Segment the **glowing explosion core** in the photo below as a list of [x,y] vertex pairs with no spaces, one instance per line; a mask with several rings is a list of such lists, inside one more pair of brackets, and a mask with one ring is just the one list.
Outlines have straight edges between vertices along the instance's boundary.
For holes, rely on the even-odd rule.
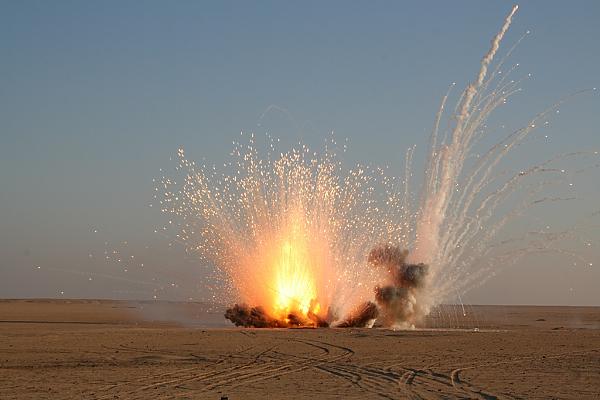
[[[182,216],[184,223],[179,237],[202,257],[223,272],[218,288],[225,291],[218,294],[237,302],[261,306],[246,310],[254,326],[256,317],[267,326],[311,325],[326,325],[373,296],[373,283],[383,282],[385,271],[365,267],[365,256],[376,243],[397,242],[403,227],[381,217],[383,196],[378,196],[377,184],[394,181],[387,178],[378,179],[377,174],[364,167],[346,171],[331,151],[321,155],[311,152],[307,147],[274,157],[270,152],[265,159],[258,156],[252,136],[246,148],[237,144],[234,154],[239,160],[228,165],[233,174],[218,174],[215,169],[202,168],[198,171],[193,162],[187,161],[180,149],[180,167],[188,170],[182,188],[177,192],[166,192],[163,202],[164,210]],[[164,181],[166,189],[175,182]]]
[[[561,181],[564,171],[550,166],[556,161],[574,154],[566,154],[517,172],[511,176],[492,176],[495,167],[510,150],[520,144],[538,127],[547,124],[547,117],[560,103],[539,114],[524,127],[513,132],[477,157],[475,162],[464,168],[474,146],[487,132],[486,122],[491,113],[519,89],[519,81],[510,80],[509,73],[502,74],[501,68],[511,51],[493,68],[492,61],[517,9],[515,5],[482,61],[476,78],[463,92],[450,119],[451,127],[440,136],[438,132],[448,96],[444,96],[435,121],[421,195],[416,205],[409,189],[413,149],[408,149],[403,179],[391,177],[383,170],[358,166],[352,169],[345,168],[328,146],[322,154],[312,152],[305,146],[287,153],[277,153],[272,139],[265,156],[260,156],[252,134],[245,146],[234,143],[234,161],[226,164],[221,174],[215,167],[198,167],[179,150],[179,169],[186,171],[182,186],[165,177],[161,182],[165,197],[160,202],[164,212],[180,216],[181,230],[178,236],[188,249],[215,267],[218,281],[214,286],[216,299],[236,306],[227,310],[226,317],[237,325],[263,327],[318,326],[372,326],[375,321],[386,326],[413,326],[437,304],[485,277],[486,269],[480,264],[485,257],[491,263],[489,243],[497,231],[526,208],[554,198],[535,199],[543,188]],[[505,213],[496,212],[498,206],[523,186],[528,190],[516,207]],[[517,248],[505,255],[512,260],[542,246]],[[527,177],[541,174],[561,176],[555,180],[545,179],[525,185]]]

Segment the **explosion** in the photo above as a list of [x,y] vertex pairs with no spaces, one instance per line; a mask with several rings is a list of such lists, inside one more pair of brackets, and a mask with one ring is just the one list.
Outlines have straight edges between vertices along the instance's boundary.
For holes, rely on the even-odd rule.
[[[188,249],[216,267],[219,274],[215,294],[220,301],[237,304],[226,312],[226,317],[237,325],[274,327],[335,325],[363,303],[373,298],[375,285],[387,281],[388,270],[369,266],[365,256],[378,243],[399,243],[403,235],[408,236],[404,225],[382,215],[382,210],[395,210],[395,215],[401,215],[402,201],[390,202],[386,194],[394,190],[395,181],[385,177],[380,171],[358,166],[347,170],[328,148],[321,155],[305,147],[275,156],[272,151],[261,157],[255,146],[255,139],[252,134],[247,145],[237,144],[233,154],[236,160],[226,165],[224,173],[205,166],[199,167],[185,158],[183,150],[179,151],[179,169],[186,172],[181,189],[173,192],[167,190],[161,202],[164,211],[178,215],[182,222],[179,238],[188,245]],[[177,183],[166,178],[162,183],[165,190]]]
[[[506,171],[493,176],[494,169],[510,151],[524,142],[560,103],[535,116],[526,126],[511,133],[492,147],[474,156],[473,148],[488,131],[486,122],[493,111],[519,90],[519,82],[507,78],[516,66],[501,74],[505,58],[493,66],[493,60],[517,10],[514,6],[481,62],[478,74],[458,98],[454,114],[449,116],[448,131],[439,132],[449,93],[444,96],[435,120],[421,194],[415,205],[410,189],[413,148],[408,149],[403,179],[387,175],[387,171],[359,166],[345,168],[328,145],[323,153],[313,152],[303,145],[286,153],[277,153],[273,139],[268,143],[266,155],[259,154],[252,133],[247,145],[235,144],[231,162],[225,164],[221,172],[214,166],[198,166],[185,158],[183,150],[179,150],[179,170],[185,172],[182,185],[164,176],[160,182],[165,195],[160,201],[162,211],[179,217],[181,232],[177,235],[189,251],[216,268],[214,297],[217,301],[233,305],[224,315],[236,325],[247,327],[337,326],[342,327],[414,327],[437,304],[485,279],[482,259],[492,262],[490,241],[503,226],[530,206],[558,199],[551,196],[535,199],[541,190],[556,182],[545,178],[532,185],[524,186],[525,180],[534,175],[563,174],[564,170],[550,167],[560,156],[539,165],[517,170],[512,176]],[[537,245],[503,253],[503,260],[515,260]],[[517,204],[505,213],[497,210],[508,199]],[[512,197],[521,187],[528,187],[522,199]]]

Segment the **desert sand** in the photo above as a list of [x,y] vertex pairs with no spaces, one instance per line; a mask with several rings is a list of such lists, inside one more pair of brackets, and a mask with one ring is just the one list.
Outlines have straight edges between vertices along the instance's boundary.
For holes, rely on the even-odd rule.
[[398,331],[383,329],[311,329],[267,330],[233,328],[222,318],[222,311],[199,303],[177,303],[76,300],[2,300],[0,306],[0,399],[307,399],[448,399],[459,398],[492,399],[600,399],[600,307],[469,306],[464,310],[459,306],[447,306],[427,320],[425,329]]

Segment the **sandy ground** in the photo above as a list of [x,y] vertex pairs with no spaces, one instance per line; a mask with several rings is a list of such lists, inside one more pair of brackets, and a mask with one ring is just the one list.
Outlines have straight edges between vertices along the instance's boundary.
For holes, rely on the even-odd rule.
[[74,300],[0,300],[0,399],[300,399],[443,399],[464,398],[487,399],[551,399],[600,399],[600,308],[474,306],[465,308],[465,317],[461,307],[448,307],[428,320],[428,329],[405,331],[374,329],[315,329],[263,330],[227,328],[220,312],[211,310],[200,304]]

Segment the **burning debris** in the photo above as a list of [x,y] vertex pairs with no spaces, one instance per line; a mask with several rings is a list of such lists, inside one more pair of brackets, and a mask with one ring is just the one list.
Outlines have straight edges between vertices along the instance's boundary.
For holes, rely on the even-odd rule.
[[231,308],[227,309],[224,316],[237,326],[245,327],[266,328],[316,327],[328,327],[329,323],[324,319],[311,312],[305,317],[298,313],[294,312],[288,314],[286,320],[280,320],[272,317],[260,306],[253,307],[243,304],[240,305],[236,304]]
[[239,305],[237,304],[233,307],[226,310],[225,317],[235,324],[237,326],[263,328],[272,328],[281,327],[280,322],[275,319],[270,317],[261,306],[251,307],[244,304]]
[[[224,316],[237,326],[249,327],[268,328],[307,327],[327,327],[332,324],[337,327],[371,327],[376,323],[380,326],[401,326],[408,327],[413,326],[419,313],[419,306],[417,301],[419,290],[423,288],[428,274],[428,267],[424,264],[409,264],[405,262],[409,251],[388,244],[375,247],[369,254],[368,262],[372,268],[383,268],[387,273],[387,279],[374,287],[375,302],[369,301],[363,303],[338,323],[338,317],[329,310],[326,317],[322,317],[311,311],[304,315],[297,312],[289,313],[285,319],[278,319],[271,316],[261,307],[250,307],[246,305],[236,305],[226,311]],[[311,309],[315,305],[311,301]]]

